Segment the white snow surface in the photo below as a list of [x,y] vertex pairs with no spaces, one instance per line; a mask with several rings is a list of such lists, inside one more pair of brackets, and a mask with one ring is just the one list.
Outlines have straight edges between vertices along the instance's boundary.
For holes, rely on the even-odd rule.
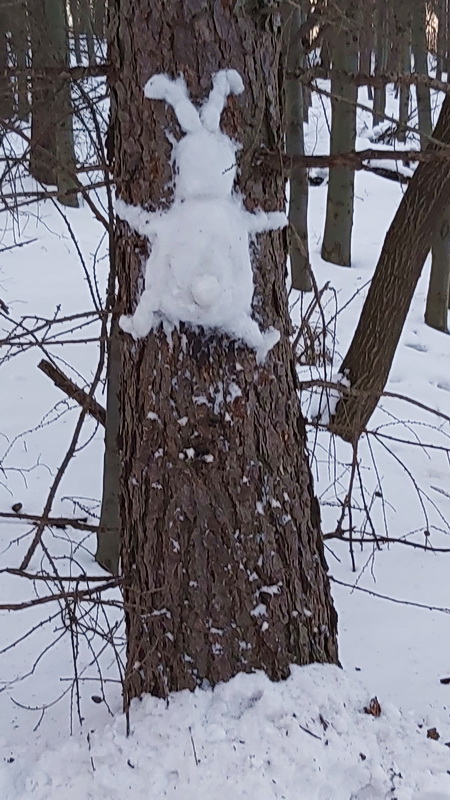
[[199,112],[190,101],[183,77],[173,81],[166,75],[155,75],[145,84],[144,95],[150,99],[161,99],[173,107],[185,136],[173,144],[173,160],[176,166],[174,202],[168,211],[147,212],[141,207],[128,205],[119,198],[116,203],[116,214],[151,243],[151,252],[145,268],[145,287],[133,316],[123,316],[120,321],[121,328],[137,339],[144,337],[162,322],[168,330],[182,322],[223,332],[235,340],[240,340],[256,351],[258,361],[262,362],[271,348],[278,342],[280,334],[272,327],[263,333],[251,315],[254,290],[253,272],[249,250],[249,240],[257,234],[281,228],[288,224],[284,212],[259,212],[252,214],[245,210],[242,197],[233,190],[237,170],[235,157],[239,146],[220,130],[220,117],[229,93],[240,94],[244,89],[242,79],[235,70],[222,70],[213,77],[213,90]]
[[290,679],[274,684],[262,673],[238,676],[212,690],[184,691],[171,696],[169,703],[147,696],[141,702],[135,701],[131,710],[131,735],[127,738],[123,716],[88,737],[72,737],[61,747],[43,752],[34,764],[29,762],[25,754],[3,772],[2,798],[29,798],[33,800],[124,800],[158,800],[163,797],[186,800],[238,798],[268,800],[379,800],[394,797],[398,800],[426,800],[450,798],[449,754],[446,746],[426,738],[426,732],[388,703],[378,719],[363,712],[371,699],[355,677],[350,678],[337,667],[313,665],[305,668],[293,667]]

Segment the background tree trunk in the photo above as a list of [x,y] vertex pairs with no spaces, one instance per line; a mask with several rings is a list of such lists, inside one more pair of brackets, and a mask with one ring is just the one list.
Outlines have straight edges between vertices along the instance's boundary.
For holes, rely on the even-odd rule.
[[[376,0],[375,9],[375,40],[376,44],[375,55],[375,75],[384,73],[387,69],[388,53],[388,37],[390,32],[387,24],[386,15],[387,13],[386,0]],[[386,85],[374,89],[373,114],[373,125],[375,126],[382,122],[384,118],[386,105]]]
[[[412,47],[414,59],[414,66],[415,72],[428,76],[428,49],[426,31],[426,10],[424,0],[414,0],[412,14]],[[422,149],[427,146],[432,130],[431,103],[430,92],[429,88],[419,83],[416,88],[417,105],[418,113],[418,123]]]
[[[306,454],[306,436],[295,387],[295,372],[288,336],[289,324],[285,283],[286,237],[280,233],[262,236],[255,256],[256,308],[264,326],[275,322],[282,327],[282,340],[263,366],[256,366],[254,353],[216,333],[196,331],[182,325],[170,345],[161,329],[138,344],[123,336],[119,442],[122,466],[120,507],[123,543],[122,556],[128,648],[124,704],[144,691],[165,697],[170,691],[225,680],[239,672],[263,668],[273,680],[287,677],[290,663],[337,661],[336,616],[331,601],[322,544],[319,515]],[[156,207],[170,198],[170,146],[164,133],[175,118],[163,102],[143,100],[143,85],[153,73],[185,74],[193,100],[202,102],[211,89],[211,74],[224,67],[239,69],[247,87],[243,98],[230,99],[222,128],[242,142],[240,185],[248,208],[280,209],[285,201],[282,177],[250,166],[258,148],[281,146],[281,100],[277,66],[278,42],[266,17],[235,14],[229,3],[168,0],[116,0],[111,15],[116,21],[109,56],[119,75],[112,87],[115,177],[124,200]],[[122,224],[118,227],[116,252],[121,308],[131,310],[142,264],[135,247],[143,244]],[[194,459],[179,458],[193,447]]]
[[105,33],[106,5],[105,0],[94,0],[93,9],[93,19],[94,35],[100,39],[104,37]]
[[[308,292],[312,290],[311,269],[309,257],[308,236],[308,194],[309,188],[307,170],[301,167],[295,167],[290,174],[289,211],[289,249],[292,287],[297,290]],[[298,79],[285,79],[285,108],[286,152],[290,155],[304,155],[304,115],[303,86]],[[285,27],[286,68],[288,73],[294,72],[302,56],[299,32],[302,22],[302,13],[299,7],[293,7],[290,3],[286,3],[283,9],[283,16]]]
[[[357,391],[339,401],[332,425],[333,429],[346,440],[355,441],[364,430],[384,389],[413,295],[434,235],[450,202],[450,164],[446,161],[430,161],[419,164],[408,186],[387,234],[354,337],[340,370],[349,377],[352,388]],[[433,137],[446,145],[450,145],[450,98],[446,95]],[[430,144],[428,149],[437,149],[438,145]]]
[[[433,240],[432,251],[432,263],[425,312],[425,321],[429,326],[446,333],[447,329],[448,300],[449,296],[449,260],[450,234],[448,222],[449,214],[447,209],[447,213],[438,229]],[[428,47],[426,31],[426,10],[424,0],[416,0],[413,9],[413,53],[416,72],[428,75]],[[419,85],[416,90],[417,94],[418,117],[422,149],[427,146],[432,130],[431,101],[430,90]]]
[[446,66],[445,64],[447,48],[447,36],[448,32],[447,25],[447,0],[439,0],[436,3],[435,10],[438,20],[437,45],[436,76],[437,79],[442,80],[442,76]]
[[449,288],[450,274],[450,210],[448,207],[445,216],[433,240],[431,272],[427,295],[425,318],[426,324],[440,331],[448,333]]
[[11,16],[11,46],[14,58],[14,63],[18,71],[15,82],[16,96],[16,112],[19,119],[24,119],[29,115],[30,107],[28,92],[28,81],[26,70],[29,65],[29,50],[27,9],[26,0],[14,6],[14,12]]
[[[325,226],[321,253],[324,260],[342,266],[351,266],[351,239],[353,223],[354,195],[354,171],[344,167],[336,167],[329,171],[329,177]],[[331,81],[331,92],[333,96],[331,102],[332,116],[330,146],[330,153],[352,152],[355,148],[356,126],[356,113],[357,89],[353,84],[334,78]],[[333,32],[333,67],[344,72],[357,72],[358,64],[357,32],[358,24],[356,16],[357,4],[354,0],[341,0],[340,7],[343,17],[341,27]]]
[[12,83],[10,77],[2,72],[9,66],[8,49],[8,36],[10,28],[11,9],[6,5],[0,8],[0,118],[11,119],[14,113],[13,106],[13,98]]
[[[374,15],[373,11],[375,5],[374,0],[365,0],[364,13],[362,16],[362,21],[360,33],[359,62],[359,67],[360,71],[368,75],[372,74],[372,57],[374,38],[374,27],[373,23]],[[368,86],[366,90],[368,99],[373,100],[373,92],[372,87]]]
[[79,0],[80,25],[86,45],[86,50],[88,58],[88,62],[91,66],[96,64],[95,49],[93,31],[93,26],[91,6],[90,5],[89,0]]
[[[396,55],[396,65],[395,70],[401,73],[407,73],[411,71],[411,23],[410,10],[406,2],[394,2],[392,10],[393,36],[392,34],[393,45]],[[407,132],[406,127],[409,121],[409,109],[410,89],[409,85],[401,84],[398,90],[399,104],[399,124],[397,137],[399,141],[405,141]]]
[[70,13],[72,20],[72,31],[74,46],[74,52],[77,64],[80,65],[83,63],[83,59],[81,49],[81,34],[80,11],[80,7],[79,0],[69,0]]
[[120,545],[119,524],[119,493],[120,461],[117,441],[119,425],[119,408],[118,397],[120,378],[120,346],[118,324],[113,319],[108,350],[107,391],[105,443],[103,474],[102,503],[101,507],[100,524],[101,531],[97,535],[96,561],[104,568],[113,574],[118,574],[119,568]]
[[32,88],[32,111],[30,173],[41,183],[56,184],[59,190],[58,199],[63,204],[76,207],[78,204],[75,179],[76,171],[72,123],[72,107],[70,79],[63,75],[58,76],[58,70],[64,71],[68,63],[68,35],[64,0],[44,0],[43,4],[34,0],[30,25],[32,40],[32,66],[38,69],[53,68],[51,76],[33,77]]

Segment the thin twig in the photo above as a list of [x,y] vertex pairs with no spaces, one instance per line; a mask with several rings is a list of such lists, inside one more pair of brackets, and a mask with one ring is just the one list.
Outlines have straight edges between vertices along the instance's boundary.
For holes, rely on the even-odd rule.
[[329,576],[330,581],[338,585],[365,593],[377,598],[386,600],[396,604],[415,607],[447,614],[450,614],[450,608],[434,606],[413,601],[403,600],[379,593],[363,587],[341,581],[332,576]]

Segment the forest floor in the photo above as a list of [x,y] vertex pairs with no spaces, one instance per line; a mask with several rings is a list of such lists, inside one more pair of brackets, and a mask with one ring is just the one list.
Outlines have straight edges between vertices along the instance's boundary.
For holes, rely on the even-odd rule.
[[[127,738],[116,659],[125,654],[119,611],[86,604],[77,639],[70,635],[67,617],[55,602],[23,610],[0,610],[0,797],[4,800],[104,800],[225,797],[297,800],[450,800],[450,686],[440,681],[450,677],[450,552],[432,552],[432,548],[450,548],[450,422],[400,398],[383,398],[358,453],[359,467],[353,494],[355,537],[388,536],[399,542],[355,544],[353,566],[348,543],[327,539],[327,556],[339,618],[340,656],[343,668],[314,666],[294,670],[289,681],[272,685],[263,675],[239,676],[225,686],[172,696],[168,705],[148,697],[131,709],[131,736]],[[26,335],[29,344],[0,352],[0,512],[10,513],[13,504],[22,503],[21,513],[41,515],[51,485],[73,435],[80,408],[65,398],[36,366],[48,350],[75,382],[89,386],[97,365],[98,343],[80,341],[98,336],[99,323],[82,320],[60,322],[49,331]],[[87,206],[68,211],[49,200],[0,216],[0,248],[19,242],[24,246],[1,253],[0,298],[8,305],[10,320],[26,315],[61,319],[90,310],[104,292],[108,264],[106,234]],[[331,363],[298,367],[302,378],[333,376],[351,339],[386,232],[405,187],[367,172],[357,172],[352,269],[322,263],[320,252],[326,201],[326,183],[310,189],[310,253],[319,289],[330,282],[322,297]],[[450,337],[427,328],[423,321],[429,262],[417,289],[386,389],[450,416]],[[98,521],[104,431],[87,419],[75,454],[56,494],[51,514]],[[311,426],[310,446],[316,491],[321,501],[324,533],[334,532],[349,482],[353,455],[350,446]],[[93,561],[94,536],[64,528],[44,532],[44,541],[61,574],[102,574]],[[33,536],[33,527],[21,519],[1,518],[0,523],[0,568],[18,568]],[[4,572],[0,585],[0,604],[20,603],[57,590]],[[315,98],[307,134],[309,151],[327,152],[328,133],[323,111],[328,102]],[[312,299],[290,294],[294,323]],[[360,147],[367,146],[369,115],[359,114]],[[363,712],[375,695],[381,707],[380,717]],[[49,565],[39,548],[29,568]],[[311,391],[301,396],[305,414],[311,414]],[[115,623],[116,653],[106,641]],[[74,650],[78,647],[78,688],[74,681]],[[4,315],[0,328],[12,329]],[[104,597],[115,600],[113,589]]]

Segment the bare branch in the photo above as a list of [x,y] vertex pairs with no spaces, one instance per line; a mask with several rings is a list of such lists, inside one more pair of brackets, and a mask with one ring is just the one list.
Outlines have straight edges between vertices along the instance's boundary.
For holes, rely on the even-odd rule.
[[446,147],[439,150],[433,151],[407,150],[379,150],[375,148],[349,152],[324,155],[290,155],[273,151],[260,151],[255,158],[255,165],[263,164],[267,167],[278,170],[282,168],[287,173],[297,167],[310,168],[320,168],[347,167],[357,170],[366,169],[365,161],[382,160],[397,162],[413,162],[446,161],[450,159],[450,147]]
[[115,76],[115,69],[111,64],[105,63],[100,65],[92,65],[84,67],[79,66],[75,67],[64,67],[66,68],[56,67],[28,68],[22,69],[11,67],[0,70],[0,76],[7,78],[14,78],[20,75],[25,75],[31,78],[42,77],[48,77],[67,78],[74,81],[82,80],[91,77],[99,77],[108,76],[111,82]]
[[0,519],[17,519],[42,524],[46,526],[58,528],[64,528],[68,527],[89,532],[96,533],[102,530],[98,525],[92,525],[88,523],[83,519],[75,519],[63,517],[45,517],[37,515],[19,512],[0,512]]
[[103,575],[98,575],[94,576],[85,574],[81,574],[73,576],[69,575],[66,576],[62,575],[53,576],[49,574],[41,574],[31,573],[15,568],[5,568],[0,570],[0,574],[6,573],[18,577],[22,577],[34,581],[57,582],[61,581],[74,583],[85,582],[87,583],[92,582],[104,582],[108,579]]
[[74,383],[64,372],[54,365],[43,359],[38,365],[39,369],[52,380],[55,385],[69,397],[77,402],[83,408],[100,424],[105,428],[106,422],[106,411],[94,398],[89,396],[86,392]]
[[50,602],[71,598],[77,601],[88,598],[95,594],[114,588],[121,582],[121,578],[111,578],[110,580],[106,580],[103,585],[81,590],[78,589],[71,591],[57,593],[40,597],[36,597],[31,600],[17,603],[4,603],[0,604],[0,610],[24,610],[39,605],[43,605]]
[[374,75],[360,72],[354,73],[348,73],[340,70],[332,69],[327,69],[321,66],[310,68],[299,68],[294,72],[287,75],[288,78],[298,78],[302,84],[308,85],[319,79],[325,80],[332,79],[336,79],[345,83],[351,83],[358,87],[369,86],[376,88],[382,88],[389,84],[405,85],[418,87],[419,85],[440,91],[446,94],[450,94],[450,83],[433,78],[421,73],[405,73],[391,72]]

